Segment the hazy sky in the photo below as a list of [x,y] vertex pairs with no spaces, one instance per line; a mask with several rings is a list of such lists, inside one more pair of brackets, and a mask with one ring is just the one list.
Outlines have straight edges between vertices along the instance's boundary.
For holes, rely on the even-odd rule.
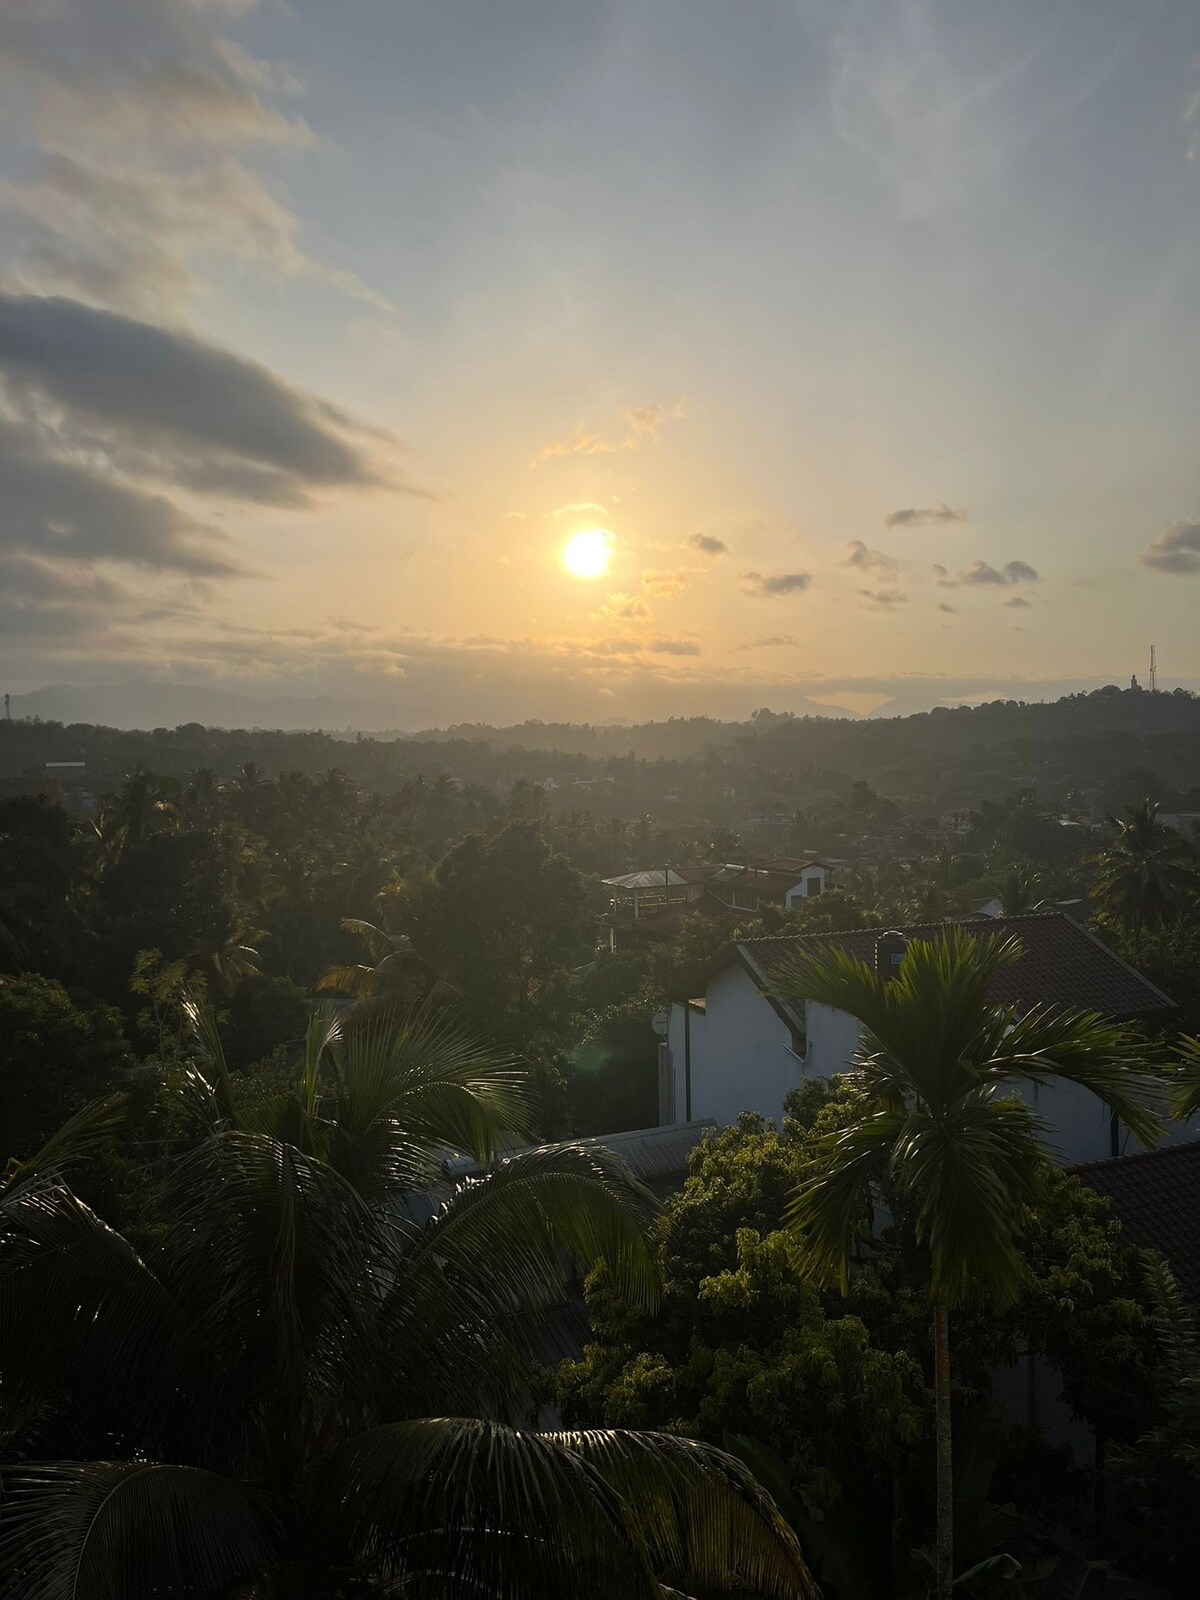
[[[823,704],[907,706],[1140,673],[1153,638],[1165,682],[1200,684],[1200,9],[1193,0],[337,0],[0,0],[0,663],[5,687],[169,678],[268,695],[322,693],[391,703],[404,727],[464,718],[619,717]],[[561,557],[573,534],[605,528],[604,575],[573,577]]]

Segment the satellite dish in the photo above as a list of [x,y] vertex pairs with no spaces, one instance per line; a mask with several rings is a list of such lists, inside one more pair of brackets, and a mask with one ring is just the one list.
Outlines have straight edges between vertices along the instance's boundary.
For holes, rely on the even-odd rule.
[[652,1016],[651,1025],[654,1032],[661,1037],[666,1037],[669,1025],[669,1013],[665,1011],[658,1011]]

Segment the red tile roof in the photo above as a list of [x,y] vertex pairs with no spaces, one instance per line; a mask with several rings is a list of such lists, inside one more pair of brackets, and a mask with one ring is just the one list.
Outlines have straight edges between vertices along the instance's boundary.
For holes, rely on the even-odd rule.
[[1091,1188],[1109,1199],[1128,1243],[1157,1250],[1167,1259],[1187,1299],[1200,1305],[1200,1141],[1076,1167],[1070,1170]]
[[[1063,914],[1055,912],[1011,917],[974,919],[952,925],[982,937],[1014,935],[1024,947],[1021,958],[998,974],[991,993],[995,1002],[1027,1010],[1038,1004],[1097,1011],[1116,1020],[1144,1016],[1174,1007],[1171,999],[1109,949],[1087,929]],[[734,960],[741,960],[764,985],[773,988],[785,981],[791,964],[802,951],[824,945],[833,945],[870,963],[882,928],[824,934],[756,939],[725,947],[702,976],[703,981]],[[935,938],[948,932],[948,923],[903,926],[899,931],[909,938]]]

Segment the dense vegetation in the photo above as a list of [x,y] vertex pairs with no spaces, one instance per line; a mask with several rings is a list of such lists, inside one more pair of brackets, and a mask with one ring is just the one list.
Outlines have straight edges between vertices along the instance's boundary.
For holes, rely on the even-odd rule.
[[[922,1591],[933,1575],[936,1450],[933,1306],[949,1313],[958,1440],[957,1566],[990,1561],[977,1583],[1034,1584],[1064,1551],[1103,1551],[1183,1594],[1187,1564],[1173,1539],[1200,1498],[1200,1468],[1189,1440],[1199,1366],[1188,1316],[1161,1264],[1126,1249],[1101,1203],[1039,1165],[1024,1128],[1005,1123],[985,1164],[1006,1197],[974,1257],[956,1256],[962,1296],[932,1270],[937,1235],[903,1226],[902,1168],[891,1155],[889,1210],[901,1225],[871,1243],[843,1186],[841,1234],[787,1208],[838,1175],[830,1141],[855,1138],[895,1097],[922,1099],[924,1063],[893,1044],[903,1090],[856,1086],[800,1106],[781,1133],[750,1121],[707,1145],[655,1232],[652,1264],[666,1286],[658,1313],[619,1274],[642,1199],[598,1157],[557,1156],[505,1201],[460,1262],[433,1245],[423,1217],[399,1238],[379,1218],[436,1180],[435,1146],[490,1152],[498,1129],[552,1140],[657,1121],[654,1014],[674,982],[732,935],[936,922],[989,902],[1013,914],[1065,902],[1179,1003],[1157,1039],[1127,1039],[1121,1049],[1163,1060],[1179,1031],[1200,1035],[1200,860],[1195,842],[1164,824],[1158,809],[1200,810],[1200,700],[1109,691],[1045,706],[1004,705],[862,724],[760,716],[744,727],[691,722],[640,730],[468,730],[395,741],[183,728],[145,733],[0,723],[0,1088],[5,1104],[0,1272],[87,1262],[90,1286],[49,1271],[45,1296],[0,1319],[6,1457],[67,1463],[20,1480],[45,1563],[13,1591],[58,1600],[81,1506],[122,1501],[129,1463],[159,1460],[218,1479],[163,1480],[128,1512],[192,1534],[216,1588],[249,1565],[275,1572],[264,1594],[322,1593],[401,1566],[406,1541],[444,1559],[429,1526],[466,1528],[462,1502],[413,1502],[381,1447],[345,1469],[379,1514],[370,1528],[339,1519],[340,1491],[322,1500],[359,1432],[404,1428],[392,1441],[445,1486],[474,1484],[492,1516],[521,1527],[529,1505],[470,1476],[511,1444],[488,1429],[526,1420],[541,1388],[496,1306],[545,1309],[561,1250],[598,1268],[589,1295],[598,1340],[559,1384],[567,1422],[655,1428],[729,1448],[765,1482],[816,1561],[830,1600]],[[671,943],[609,951],[602,876],[670,861],[755,860],[813,852],[839,858],[838,886],[797,911],[688,918]],[[1105,1441],[1104,1518],[1097,1524],[1097,1480],[997,1415],[992,1374],[1034,1351],[1058,1364],[1067,1403]],[[570,1438],[511,1445],[511,1477],[554,1498],[562,1469],[618,1495],[656,1494],[654,1458]],[[630,1584],[683,1581],[677,1539],[713,1487],[696,1477],[654,1530],[630,1521]],[[419,1102],[440,1039],[470,1040],[472,1112]],[[434,1274],[380,1346],[380,1323],[349,1312],[358,1284],[405,1284],[423,1259]],[[283,1221],[309,1276],[301,1299],[275,1273]],[[600,1548],[587,1495],[571,1502],[584,1572]],[[1181,1053],[1180,1108],[1200,1106],[1200,1044]],[[519,1103],[492,1104],[495,1060],[520,1061]],[[437,1372],[386,1372],[399,1339],[438,1361]],[[846,1301],[821,1280],[817,1259],[854,1261]],[[796,1579],[787,1555],[762,1554],[763,1591]],[[718,1593],[729,1575],[717,1540],[696,1591]],[[744,1505],[758,1504],[736,1470],[697,1456]],[[458,1407],[466,1423],[436,1439],[423,1418]],[[202,1396],[194,1428],[169,1413],[178,1394]],[[315,1542],[297,1571],[281,1555],[301,1530]],[[145,1591],[174,1581],[147,1545]],[[407,1518],[387,1524],[376,1498],[385,1483]],[[283,1373],[295,1406],[286,1416],[267,1402]],[[1093,1037],[1079,1048],[1093,1067],[1114,1042]],[[141,1286],[117,1306],[107,1277]],[[266,1315],[277,1343],[246,1335]],[[231,1545],[200,1531],[228,1523]]]

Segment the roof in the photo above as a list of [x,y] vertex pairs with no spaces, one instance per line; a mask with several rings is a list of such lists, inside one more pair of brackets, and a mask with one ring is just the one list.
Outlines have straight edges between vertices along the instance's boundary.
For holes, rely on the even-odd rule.
[[680,887],[693,880],[674,869],[663,867],[637,871],[604,879],[604,883],[611,887],[630,890],[661,889],[665,886]]
[[[1020,960],[998,972],[990,992],[993,1001],[1026,1010],[1038,1005],[1097,1011],[1115,1020],[1139,1017],[1172,1008],[1175,1002],[1098,940],[1091,931],[1060,911],[1009,917],[988,917],[957,922],[953,927],[983,936],[1016,936],[1024,947]],[[769,992],[785,983],[798,956],[829,945],[872,963],[876,942],[884,929],[863,929],[844,932],[758,939],[726,946],[695,981],[703,982],[736,960]],[[949,924],[938,922],[900,928],[906,938],[935,938],[948,932]]]
[[1071,1171],[1092,1189],[1109,1199],[1128,1243],[1159,1251],[1167,1260],[1187,1300],[1200,1305],[1200,1141],[1074,1167]]

